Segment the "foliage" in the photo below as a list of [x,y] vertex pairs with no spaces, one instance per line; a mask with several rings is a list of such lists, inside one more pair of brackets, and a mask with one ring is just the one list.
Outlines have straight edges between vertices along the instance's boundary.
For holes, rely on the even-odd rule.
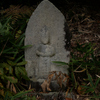
[[5,19],[11,17],[11,18],[10,22],[9,22],[13,29],[14,34],[15,32],[14,36],[15,34],[15,39],[18,39],[20,35],[22,35],[24,32],[28,21],[31,15],[34,10],[34,7],[23,6],[19,5],[15,6],[16,5],[10,5],[10,7],[6,9],[0,11],[1,16],[0,17],[0,18],[4,20],[1,21],[5,22]]
[[100,77],[96,77],[96,75],[100,76],[100,66],[99,68],[100,62],[100,58],[95,56],[94,51],[95,53],[95,49],[94,49],[92,44],[90,43],[86,44],[82,44],[76,43],[78,44],[74,47],[72,47],[73,52],[72,50],[71,55],[71,62],[70,60],[69,64],[66,64],[68,63],[57,61],[59,62],[55,62],[53,63],[58,63],[59,65],[69,65],[69,72],[70,80],[71,84],[68,86],[74,88],[74,90],[75,90],[80,94],[89,94],[91,95],[92,93],[93,97],[97,98],[95,97],[99,98],[99,96],[97,96],[100,91],[99,91],[97,87],[98,87],[100,79]]
[[28,93],[32,91],[33,90],[30,90],[26,91],[22,91],[13,96],[9,96],[7,91],[5,98],[3,99],[6,100],[13,100],[17,99],[26,100],[36,100],[35,96],[31,97],[33,98],[27,96],[26,92],[27,93]]
[[17,22],[19,18],[20,19],[27,17],[27,18],[31,16],[32,12],[34,11],[34,7],[31,7],[18,5],[14,6],[16,5],[10,5],[10,7],[4,10],[1,10],[0,12],[3,16],[4,17],[8,17],[12,16],[12,23],[15,24],[16,20]]
[[[30,46],[23,46],[24,36],[25,38],[24,33],[20,34],[19,37],[16,38],[16,33],[15,28],[14,30],[12,26],[11,28],[12,23],[11,25],[11,16],[10,18],[2,19],[0,21],[0,95],[2,99],[4,97],[6,92],[10,90],[11,91],[14,93],[18,93],[16,92],[21,90],[20,89],[23,89],[22,85],[19,84],[21,84],[23,80],[29,80],[29,77],[28,79],[27,74],[23,65],[25,65],[27,63],[24,59],[24,49]],[[10,95],[13,93],[9,92],[9,96]],[[19,30],[20,31],[22,32],[23,31]],[[19,87],[20,85],[20,88]]]

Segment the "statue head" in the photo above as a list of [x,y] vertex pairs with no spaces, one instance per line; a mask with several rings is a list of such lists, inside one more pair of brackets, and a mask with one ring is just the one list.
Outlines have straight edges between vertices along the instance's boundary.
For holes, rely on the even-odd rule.
[[50,39],[50,38],[48,30],[46,26],[44,26],[41,31],[41,42],[45,45],[49,43]]

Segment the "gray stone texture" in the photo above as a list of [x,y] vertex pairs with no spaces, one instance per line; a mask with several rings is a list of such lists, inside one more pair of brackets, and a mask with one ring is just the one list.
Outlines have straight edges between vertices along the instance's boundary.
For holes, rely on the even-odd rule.
[[68,63],[70,59],[69,56],[70,52],[68,51],[66,51],[65,47],[64,49],[65,43],[64,37],[66,33],[65,34],[64,27],[65,21],[66,21],[63,15],[52,3],[47,0],[45,0],[41,2],[33,13],[29,20],[26,30],[25,35],[25,45],[32,45],[32,47],[26,49],[25,52],[25,59],[27,62],[26,66],[26,70],[29,78],[34,82],[38,81],[38,82],[42,81],[41,82],[48,77],[49,72],[54,71],[60,71],[64,73],[68,73],[67,68],[69,67],[67,66],[58,66],[55,64],[51,62],[54,61],[59,61],[66,62]]

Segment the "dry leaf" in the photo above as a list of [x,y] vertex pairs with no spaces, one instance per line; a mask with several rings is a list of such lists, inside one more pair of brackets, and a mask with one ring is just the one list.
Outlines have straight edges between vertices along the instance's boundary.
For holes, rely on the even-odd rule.
[[84,94],[85,91],[83,87],[82,86],[78,86],[77,91],[79,94]]
[[10,81],[8,81],[7,88],[8,90],[10,86]]
[[62,74],[60,70],[58,76],[60,76]]
[[49,88],[50,84],[51,83],[47,83],[47,90],[50,91],[51,91],[50,86]]
[[16,90],[16,89],[13,83],[11,85],[11,91],[15,93],[17,93]]
[[89,98],[85,98],[82,100],[91,100]]
[[78,95],[76,95],[76,99],[79,99],[80,96]]
[[47,80],[47,84],[48,82],[50,85],[51,79],[52,78],[48,78]]
[[77,71],[73,71],[76,72],[80,73],[85,71],[86,69],[85,67],[83,70]]
[[58,76],[57,81],[57,82],[62,89],[62,81]]
[[64,83],[67,79],[67,77],[64,77],[63,81]]
[[62,74],[58,77],[62,80],[63,80],[63,76]]
[[67,96],[70,88],[68,86],[68,88],[66,92],[66,96]]
[[69,78],[69,77],[66,73],[64,76],[68,78]]
[[99,79],[100,77],[99,75],[96,75]]
[[64,100],[72,100],[72,98],[67,98]]
[[58,76],[56,72],[55,74],[55,79],[53,80],[57,80]]
[[45,80],[41,85],[43,92],[46,92],[47,82],[47,80]]
[[[66,87],[69,82],[69,76],[67,74],[63,74],[60,70],[57,76],[57,72],[55,71],[51,72],[49,72],[52,74],[48,75],[48,79],[44,81],[41,85],[43,92],[46,92],[46,90],[51,91],[50,86],[49,88],[51,81],[51,80],[55,74],[55,79],[53,80],[57,80],[57,82],[62,89],[62,80],[64,83],[67,78],[67,85],[65,82],[66,85]],[[64,77],[65,75],[65,79]]]
[[[0,95],[4,96],[4,89],[0,89]],[[0,83],[0,88],[1,88],[5,87],[1,84],[3,83]]]
[[1,94],[4,98],[4,90],[2,89],[0,89],[0,96]]
[[45,80],[41,85],[43,92],[46,92],[46,88],[48,91],[51,91],[50,87],[49,89],[50,83],[52,81]]
[[48,76],[49,80],[50,78],[51,80],[54,75],[54,73],[53,73]]
[[69,84],[69,77],[67,80],[66,86],[70,85]]
[[28,89],[30,90],[31,88],[31,82]]
[[52,71],[49,73],[56,73],[56,71]]

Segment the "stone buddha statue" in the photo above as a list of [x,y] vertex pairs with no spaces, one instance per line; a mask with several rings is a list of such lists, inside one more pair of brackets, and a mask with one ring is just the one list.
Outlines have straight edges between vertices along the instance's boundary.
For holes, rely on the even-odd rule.
[[37,49],[36,53],[38,56],[47,57],[51,57],[55,55],[55,48],[51,46],[50,45],[50,35],[48,31],[46,26],[44,26],[41,32],[41,43],[42,43],[38,49]]
[[46,26],[44,26],[43,29],[42,28],[40,35],[41,33],[41,46],[40,44],[36,51],[37,56],[39,57],[39,61],[38,66],[39,68],[37,69],[41,69],[38,71],[42,73],[39,73],[38,77],[39,75],[39,78],[43,79],[41,78],[45,79],[48,75],[51,68],[51,57],[55,55],[55,48],[54,47],[50,45],[50,35]]

